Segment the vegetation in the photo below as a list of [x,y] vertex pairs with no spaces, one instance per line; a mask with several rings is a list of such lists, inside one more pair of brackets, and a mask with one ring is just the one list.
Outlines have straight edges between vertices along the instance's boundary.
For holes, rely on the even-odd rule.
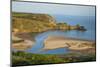
[[35,54],[23,52],[13,52],[12,56],[13,54],[12,58],[13,57],[12,59],[13,61],[12,60],[13,66],[26,65],[31,65],[44,64],[52,64],[56,63],[56,64],[60,63],[64,63],[77,62],[82,62],[91,61],[95,61],[95,54],[90,54],[84,55],[76,53],[72,53],[59,55],[53,54]]
[[56,23],[55,25],[55,20],[53,19],[54,18],[46,14],[38,14],[24,13],[13,13],[13,21],[12,19],[13,23],[12,22],[13,26],[13,30],[14,32],[17,28],[18,32],[42,32],[53,28],[54,26],[55,28]]
[[23,42],[25,40],[13,40],[12,43],[16,43]]

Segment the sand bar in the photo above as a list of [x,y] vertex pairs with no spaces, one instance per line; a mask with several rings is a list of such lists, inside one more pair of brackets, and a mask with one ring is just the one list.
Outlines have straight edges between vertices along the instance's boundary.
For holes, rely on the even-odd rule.
[[44,48],[43,49],[47,50],[54,49],[61,48],[65,47],[63,48],[68,48],[72,50],[83,50],[87,49],[94,48],[95,44],[95,41],[85,40],[80,39],[70,38],[59,36],[49,36],[45,39],[44,44]]

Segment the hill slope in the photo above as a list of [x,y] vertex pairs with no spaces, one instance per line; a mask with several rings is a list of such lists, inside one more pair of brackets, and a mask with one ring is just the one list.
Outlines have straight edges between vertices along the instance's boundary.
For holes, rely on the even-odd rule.
[[20,32],[38,32],[45,31],[49,29],[51,29],[56,26],[55,19],[51,16],[47,14],[38,14],[34,13],[36,14],[28,13],[12,13],[12,20],[13,24],[12,22],[13,26],[13,31],[17,30],[16,29]]

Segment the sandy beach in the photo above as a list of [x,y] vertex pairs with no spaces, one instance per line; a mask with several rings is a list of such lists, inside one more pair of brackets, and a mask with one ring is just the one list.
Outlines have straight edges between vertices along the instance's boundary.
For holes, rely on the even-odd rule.
[[[34,44],[35,42],[30,35],[26,34],[25,34],[17,35],[17,37],[14,33],[12,36],[13,43],[12,44],[12,48],[19,50],[25,50],[31,48]],[[22,37],[22,35],[23,35],[23,36]],[[25,36],[26,35],[26,38]]]
[[48,37],[44,42],[44,48],[42,49],[47,50],[51,50],[51,49],[64,48],[62,47],[66,48],[69,48],[71,50],[84,50],[92,48],[95,48],[95,41],[83,40],[81,39],[69,38],[57,36],[48,36]]

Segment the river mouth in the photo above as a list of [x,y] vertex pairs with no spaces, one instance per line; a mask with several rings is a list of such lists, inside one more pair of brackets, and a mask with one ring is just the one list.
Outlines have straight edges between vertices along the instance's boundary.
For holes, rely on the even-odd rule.
[[[87,39],[86,35],[87,37],[86,33],[88,32],[86,32],[72,31],[64,31],[66,32],[62,31],[46,31],[48,32],[44,32],[39,34],[35,36],[35,41],[36,41],[34,45],[35,46],[31,46],[33,47],[26,50],[24,51],[27,52],[37,54],[63,54],[71,52],[70,51],[67,47],[58,48],[56,49],[46,50],[42,49],[44,48],[44,40],[49,36],[59,36],[68,37],[68,35],[71,39],[71,37],[76,38],[87,40],[91,40],[92,37],[88,37]],[[75,34],[72,35],[71,33],[73,32]],[[70,35],[69,36],[69,34],[70,34]],[[79,34],[81,35],[78,35]],[[84,36],[81,36],[82,35]]]
[[[64,54],[69,52],[70,50],[66,47],[65,49],[65,47],[53,49],[49,50],[45,50],[43,49],[44,47],[44,40],[49,36],[56,35],[57,36],[61,34],[57,34],[57,31],[46,31],[48,32],[41,33],[36,36],[35,37],[35,41],[36,41],[33,47],[27,50],[24,51],[26,52],[38,54]],[[60,30],[59,32],[61,32]]]

